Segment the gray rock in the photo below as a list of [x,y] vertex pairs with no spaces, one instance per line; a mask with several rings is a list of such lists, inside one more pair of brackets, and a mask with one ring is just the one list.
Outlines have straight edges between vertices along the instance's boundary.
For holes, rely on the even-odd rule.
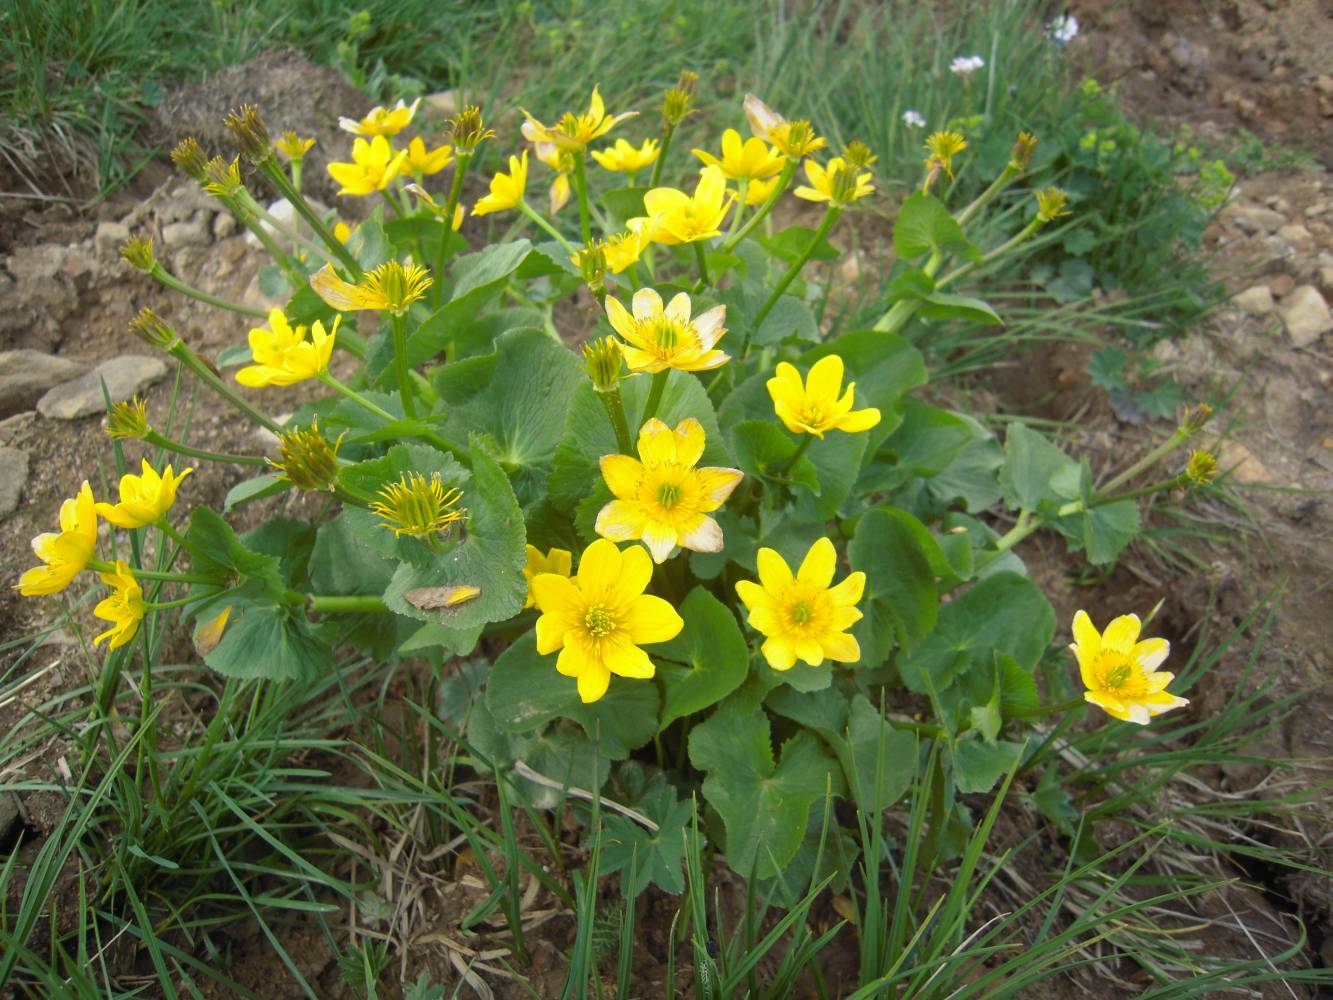
[[1252,203],[1237,202],[1227,207],[1226,214],[1238,227],[1248,233],[1274,233],[1287,222],[1286,216],[1281,213]]
[[168,223],[162,227],[162,239],[165,246],[177,249],[185,247],[208,245],[211,241],[210,227],[207,212],[200,210],[188,221]]
[[214,238],[220,240],[227,238],[235,232],[237,225],[235,217],[229,212],[220,212],[214,217],[212,228]]
[[0,352],[0,418],[32,407],[41,396],[54,386],[77,378],[88,370],[88,365],[70,359],[51,355],[35,350],[26,349]]
[[17,509],[21,493],[27,481],[29,472],[29,462],[27,453],[18,449],[6,446],[0,446],[0,517],[6,517]]
[[1303,285],[1293,290],[1284,300],[1279,311],[1293,343],[1299,347],[1310,347],[1317,343],[1323,334],[1333,329],[1333,316],[1318,289],[1311,285]]
[[1251,315],[1264,315],[1273,311],[1275,305],[1273,296],[1269,288],[1264,285],[1255,285],[1235,295],[1232,300],[1240,309]]
[[128,241],[130,234],[129,226],[121,222],[104,221],[98,224],[94,239],[96,250],[99,255],[109,257],[115,255],[119,247]]
[[128,399],[141,389],[165,376],[168,367],[158,358],[135,355],[125,355],[107,361],[80,378],[56,386],[46,393],[37,403],[38,412],[48,419],[72,419],[104,412],[105,406],[101,385],[104,379],[112,403]]
[[0,420],[0,444],[13,444],[21,439],[25,438],[35,422],[37,415],[36,410],[26,410]]
[[185,182],[178,185],[165,195],[157,208],[159,222],[166,224],[190,220],[199,210],[208,210],[213,207],[211,196],[205,192],[192,182]]
[[21,281],[26,280],[48,280],[55,277],[62,269],[68,256],[69,248],[59,244],[40,244],[33,246],[18,248],[6,258],[5,265],[10,274]]
[[1314,250],[1314,240],[1310,232],[1305,226],[1297,224],[1282,225],[1277,231],[1276,235],[1294,249],[1298,251],[1307,253]]
[[1319,268],[1319,282],[1325,291],[1333,292],[1333,266],[1325,266]]
[[459,110],[458,94],[456,90],[449,89],[424,96],[423,105],[443,117],[450,118],[457,114]]

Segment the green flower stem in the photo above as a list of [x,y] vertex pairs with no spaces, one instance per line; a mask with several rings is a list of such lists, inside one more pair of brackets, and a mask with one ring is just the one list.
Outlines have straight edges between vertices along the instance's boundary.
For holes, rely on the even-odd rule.
[[575,167],[574,172],[574,180],[578,201],[581,233],[584,245],[588,247],[592,243],[586,167],[586,150],[581,150],[573,155]]
[[913,721],[901,720],[886,717],[884,721],[894,728],[914,732],[920,735],[941,740],[947,736],[943,727],[935,725],[919,723]]
[[145,606],[147,610],[159,612],[185,606],[207,600],[212,600],[234,588],[230,588],[226,591],[220,591],[214,594],[188,596],[175,600],[163,602],[151,602],[145,601]]
[[664,392],[669,375],[670,369],[664,369],[653,375],[648,398],[642,416],[640,427],[650,419],[655,416]]
[[830,203],[824,217],[807,247],[800,257],[791,264],[753,320],[753,329],[757,332],[763,321],[789,286],[799,274],[815,249],[828,233],[843,211],[840,206]]
[[1188,477],[1182,474],[1170,479],[1122,494],[1114,495],[1099,494],[1089,506],[1093,508],[1125,500],[1134,500],[1181,487],[1188,483]]
[[992,184],[958,214],[956,220],[960,226],[964,225],[986,205],[1021,172],[1011,161]]
[[694,240],[692,244],[696,258],[699,275],[698,284],[694,287],[697,292],[711,284],[707,267],[705,252],[702,240]]
[[191,547],[184,536],[182,535],[172,527],[164,514],[154,525],[156,527],[169,537],[182,549],[186,551],[192,551]]
[[415,419],[416,411],[407,356],[407,340],[404,316],[397,313],[390,313],[394,353],[394,360],[400,398],[405,414],[409,419]]
[[355,331],[346,326],[340,326],[335,340],[335,349],[341,349],[359,360],[365,360],[367,345],[365,338]]
[[315,234],[346,268],[355,282],[361,281],[365,274],[357,261],[341,242],[337,239],[294,186],[272,154],[258,164],[261,170],[275,185],[305,220]]
[[520,212],[560,243],[562,247],[572,258],[575,254],[575,250],[554,227],[524,200],[520,200],[517,207]]
[[[400,419],[380,407],[337,379],[326,370],[318,376],[319,380],[339,393],[388,423],[396,422]],[[425,430],[409,435],[419,438],[452,455],[466,466],[470,468],[470,458],[463,450],[434,431]]]
[[618,386],[607,391],[599,391],[598,396],[606,410],[617,440],[617,444],[621,453],[633,457],[634,453],[631,447],[631,440],[621,394]]
[[1035,218],[1017,234],[1009,240],[985,254],[978,260],[969,262],[942,277],[936,284],[937,289],[943,288],[976,269],[986,265],[1002,257],[1027,240],[1045,223]]
[[274,231],[291,240],[294,245],[298,244],[324,261],[333,265],[334,261],[327,251],[307,239],[271,214],[245,189],[241,189],[237,196],[247,209],[263,222],[268,224]]
[[456,158],[453,176],[444,214],[444,230],[436,255],[434,301],[437,307],[442,303],[444,269],[448,259],[450,238],[453,232],[453,221],[461,194],[463,182],[473,154],[459,152]]
[[234,196],[217,196],[238,221],[252,233],[277,264],[294,288],[299,287],[305,280],[304,273],[277,243],[270,232],[261,224],[248,204],[258,205],[254,198],[242,187]]
[[303,157],[297,156],[292,159],[290,163],[290,175],[293,187],[300,192],[302,186],[302,173]]
[[308,597],[309,611],[317,613],[388,613],[389,610],[380,597],[365,595],[312,595]]
[[1110,493],[1160,461],[1188,441],[1192,434],[1188,429],[1180,427],[1165,442],[1151,451],[1141,459],[1103,485],[1098,492],[1102,494]]
[[212,306],[245,315],[262,318],[268,315],[266,310],[229,301],[212,295],[185,283],[164,269],[161,264],[154,262],[149,274],[168,287],[196,300]]
[[671,123],[664,123],[662,138],[659,154],[654,164],[650,178],[649,187],[653,188],[659,185],[662,170],[675,128]]
[[737,206],[733,216],[732,223],[727,235],[728,242],[734,238],[740,226],[746,206],[746,200],[749,183],[749,178],[742,177],[738,183]]
[[279,435],[283,428],[273,419],[262,413],[239,396],[191,349],[183,341],[179,341],[167,352],[183,363],[213,390],[242,412],[273,433]]
[[[134,568],[131,571],[136,578],[169,582],[218,586],[219,582],[216,578],[197,575]],[[115,572],[115,565],[107,561],[93,558],[88,561],[88,568],[100,572]]]
[[186,457],[222,463],[263,466],[267,464],[264,458],[257,456],[219,453],[193,447],[163,436],[150,428],[141,438],[146,443]]
[[779,472],[779,476],[786,477],[808,448],[814,439],[814,435],[808,432],[804,434],[791,458],[783,465]]
[[773,191],[769,196],[760,206],[756,212],[737,233],[729,238],[722,248],[724,252],[729,252],[733,249],[764,219],[786,190],[794,174],[797,165],[796,161],[789,158],[784,167],[778,182]]

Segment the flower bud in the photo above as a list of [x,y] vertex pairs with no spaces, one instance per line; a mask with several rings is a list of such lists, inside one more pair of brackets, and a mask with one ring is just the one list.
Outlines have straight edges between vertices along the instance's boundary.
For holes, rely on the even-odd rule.
[[144,236],[140,235],[132,237],[117,249],[119,253],[129,264],[146,273],[151,273],[156,264],[153,246],[153,239],[151,235]]
[[599,241],[594,241],[571,256],[571,261],[579,270],[585,282],[595,292],[603,290],[605,277],[608,267],[604,244]]
[[1043,223],[1048,223],[1069,214],[1066,207],[1067,201],[1067,193],[1060,189],[1055,187],[1049,187],[1036,192],[1038,206],[1037,219]]
[[337,454],[343,436],[331,443],[322,435],[315,420],[308,431],[298,428],[279,435],[280,462],[269,460],[269,464],[280,471],[282,477],[303,491],[320,491],[332,489],[336,485],[339,468]]
[[596,390],[602,393],[610,392],[616,390],[621,377],[623,360],[623,351],[618,341],[611,337],[605,337],[598,340],[585,343],[583,350],[585,368]]
[[1212,407],[1205,403],[1199,403],[1186,412],[1181,421],[1181,429],[1187,433],[1194,434],[1202,430],[1213,413]]
[[1187,484],[1194,487],[1200,487],[1211,483],[1215,479],[1218,469],[1218,464],[1214,455],[1206,450],[1196,450],[1191,453],[1183,475]]
[[193,180],[200,183],[204,180],[207,163],[207,159],[201,147],[196,139],[192,137],[187,137],[178,143],[171,153],[172,162]]
[[1036,136],[1026,132],[1020,132],[1011,150],[1010,168],[1020,172],[1028,167],[1034,154],[1038,141]]
[[859,140],[852,140],[843,147],[843,158],[847,165],[855,170],[865,168],[876,162],[878,158],[874,155],[866,144]]
[[256,106],[248,104],[244,104],[226,114],[223,124],[230,131],[237,146],[244,155],[253,162],[259,163],[271,155],[272,143],[268,130]]
[[165,351],[169,351],[179,343],[180,339],[174,330],[168,325],[150,308],[144,308],[129,324],[130,331],[151,346],[160,348]]
[[682,70],[676,86],[668,90],[664,98],[662,114],[668,127],[673,128],[693,112],[693,102],[697,91],[698,75],[688,70]]
[[447,135],[459,154],[470,154],[486,139],[495,137],[494,131],[485,127],[479,107],[472,105],[465,108],[449,120],[446,130]]
[[142,398],[135,396],[131,400],[114,403],[104,422],[104,429],[108,436],[114,439],[142,439],[147,435],[150,429],[146,414],[146,404]]

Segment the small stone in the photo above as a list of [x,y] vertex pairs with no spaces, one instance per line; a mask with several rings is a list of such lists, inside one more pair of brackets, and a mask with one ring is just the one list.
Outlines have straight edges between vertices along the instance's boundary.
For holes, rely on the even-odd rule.
[[162,227],[162,239],[165,246],[176,248],[207,245],[210,241],[210,233],[206,213],[194,217],[187,221],[169,223]]
[[12,444],[25,437],[36,420],[37,414],[35,410],[26,410],[0,420],[0,444]]
[[1333,316],[1318,289],[1311,285],[1303,285],[1293,291],[1283,302],[1279,312],[1293,343],[1299,347],[1310,347],[1317,343],[1323,334],[1333,329]]
[[212,226],[212,232],[215,239],[222,240],[232,235],[237,227],[236,218],[229,212],[221,212],[215,216]]
[[0,518],[7,516],[17,509],[21,493],[27,481],[29,472],[29,463],[27,453],[16,448],[0,445]]
[[1264,315],[1271,312],[1275,305],[1273,296],[1269,288],[1264,285],[1255,285],[1235,295],[1232,300],[1238,307],[1248,314],[1253,315]]
[[37,404],[37,411],[47,418],[68,420],[103,412],[106,408],[101,386],[104,380],[112,403],[122,401],[166,375],[168,367],[158,358],[136,355],[124,355],[105,362],[84,376],[56,386],[43,395]]
[[1264,465],[1243,445],[1235,441],[1225,441],[1215,450],[1219,469],[1228,474],[1234,480],[1245,483],[1262,483],[1270,481],[1270,474]]
[[69,252],[67,247],[59,244],[41,244],[17,249],[5,259],[5,267],[13,277],[20,280],[48,280],[56,276],[64,266]]
[[70,359],[51,355],[36,350],[23,349],[0,352],[0,416],[6,416],[32,407],[41,396],[54,386],[77,378],[88,370],[87,365]]
[[98,255],[108,257],[115,255],[119,247],[127,242],[130,237],[130,228],[122,222],[104,221],[99,223],[94,238],[94,244]]
[[1273,233],[1287,222],[1287,217],[1280,212],[1251,203],[1237,202],[1228,207],[1226,214],[1239,228],[1250,234],[1263,233]]
[[1306,208],[1304,213],[1307,218],[1315,218],[1327,213],[1333,205],[1328,201],[1321,200],[1312,203]]
[[1327,266],[1319,267],[1318,278],[1320,286],[1326,291],[1333,293],[1333,267]]
[[447,118],[456,115],[459,109],[457,90],[450,89],[431,94],[424,97],[423,102],[427,108],[441,116]]
[[1333,96],[1333,76],[1322,74],[1317,77],[1315,83],[1315,87],[1322,93],[1326,95]]
[[192,182],[187,182],[179,185],[170,192],[157,210],[158,219],[164,224],[168,224],[191,219],[198,211],[211,209],[213,204],[209,195]]
[[1278,274],[1268,279],[1265,283],[1273,295],[1279,299],[1291,293],[1295,286],[1295,281],[1290,275],[1284,274]]
[[1311,252],[1314,248],[1314,241],[1312,235],[1305,226],[1297,224],[1282,225],[1277,231],[1276,235],[1291,247],[1301,252]]

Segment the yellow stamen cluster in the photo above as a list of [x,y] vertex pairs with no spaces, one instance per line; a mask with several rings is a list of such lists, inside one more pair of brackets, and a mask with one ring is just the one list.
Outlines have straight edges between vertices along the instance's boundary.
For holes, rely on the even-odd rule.
[[303,491],[320,491],[332,489],[337,483],[339,468],[337,453],[346,432],[332,443],[320,432],[316,420],[308,430],[298,428],[279,435],[279,461],[268,460],[270,465],[279,471],[282,477]]
[[118,248],[118,254],[136,268],[146,273],[151,272],[155,264],[154,243],[152,235],[135,235]]
[[447,134],[458,152],[466,154],[473,152],[484,140],[494,137],[495,132],[485,126],[480,110],[477,106],[467,106],[450,119],[447,126]]
[[315,138],[301,139],[295,131],[287,130],[274,143],[274,148],[289,161],[299,163],[316,142]]
[[187,175],[194,180],[202,183],[205,178],[208,160],[197,140],[193,137],[186,137],[175,146],[170,154],[173,163]]
[[662,116],[668,127],[674,128],[685,118],[693,112],[693,102],[697,91],[698,75],[691,71],[682,70],[677,85],[666,92],[662,108]]
[[224,117],[223,125],[232,133],[233,138],[241,152],[254,162],[259,162],[271,155],[272,143],[268,129],[255,105],[245,104],[232,110]]
[[432,473],[429,478],[419,473],[407,473],[398,481],[385,486],[378,492],[379,500],[369,508],[382,519],[382,526],[392,530],[396,536],[408,535],[429,540],[464,518],[467,509],[456,506],[462,495],[461,489],[445,487],[439,473]]
[[1212,483],[1216,477],[1218,470],[1217,458],[1210,452],[1206,450],[1196,450],[1191,452],[1188,462],[1183,475],[1188,484],[1198,487]]
[[1038,205],[1037,219],[1044,224],[1069,214],[1066,207],[1068,195],[1062,190],[1055,187],[1048,187],[1037,192],[1036,197]]
[[131,400],[114,403],[105,420],[104,429],[108,436],[114,439],[140,439],[146,436],[150,429],[146,413],[146,404],[141,397],[135,396]]
[[229,162],[221,157],[215,157],[207,162],[204,173],[203,189],[209,194],[222,198],[232,197],[243,188],[238,156]]
[[927,139],[925,145],[930,154],[926,161],[927,172],[941,170],[952,179],[953,175],[953,158],[968,147],[964,136],[957,132],[946,130],[933,133]]
[[129,324],[130,331],[151,346],[165,350],[169,350],[179,342],[179,338],[173,329],[169,326],[150,308],[144,308]]
[[1038,141],[1036,136],[1026,132],[1020,132],[1011,150],[1010,168],[1018,172],[1026,169],[1032,160]]

